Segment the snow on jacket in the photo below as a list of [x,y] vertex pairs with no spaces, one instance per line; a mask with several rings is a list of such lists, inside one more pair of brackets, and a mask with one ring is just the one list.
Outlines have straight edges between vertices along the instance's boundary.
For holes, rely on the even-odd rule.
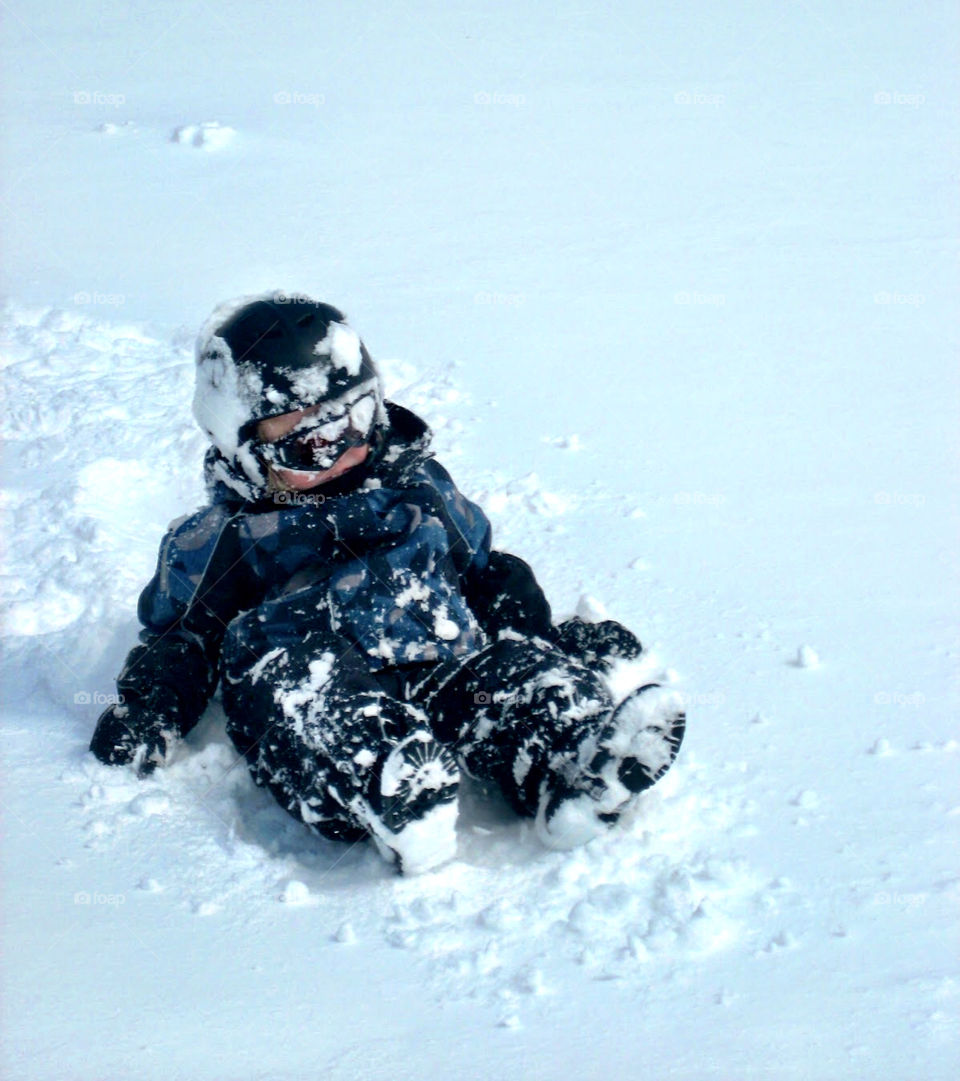
[[169,705],[185,732],[197,721],[217,683],[219,668],[248,668],[271,650],[300,642],[310,632],[359,656],[371,671],[398,664],[464,661],[504,629],[545,636],[551,629],[550,609],[529,567],[519,558],[491,550],[491,525],[480,508],[462,495],[429,449],[430,431],[419,417],[390,401],[386,404],[388,423],[364,465],[309,493],[274,493],[253,502],[239,498],[223,472],[230,467],[212,447],[206,465],[211,504],[173,524],[162,541],[156,574],[140,596],[138,611],[144,630],[117,683],[125,697],[146,700],[158,711]]

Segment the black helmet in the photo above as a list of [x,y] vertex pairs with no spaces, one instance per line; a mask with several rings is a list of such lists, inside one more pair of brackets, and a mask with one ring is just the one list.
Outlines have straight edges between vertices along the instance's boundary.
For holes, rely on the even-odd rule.
[[197,378],[193,414],[222,455],[259,487],[266,484],[265,464],[259,451],[255,428],[260,420],[326,403],[347,409],[357,398],[373,396],[373,426],[385,423],[381,378],[365,346],[339,309],[305,296],[277,293],[244,298],[219,306],[202,329],[197,342]]

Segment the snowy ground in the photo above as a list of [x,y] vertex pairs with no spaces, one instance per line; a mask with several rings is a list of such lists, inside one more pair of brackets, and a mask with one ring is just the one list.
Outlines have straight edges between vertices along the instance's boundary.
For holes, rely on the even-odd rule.
[[[947,61],[958,18],[950,5],[654,5],[418,4],[401,9],[280,2],[274,5],[6,4],[4,574],[2,1061],[4,1076],[28,1079],[171,1078],[211,1081],[422,1078],[947,1079],[958,1069],[957,788],[956,177],[957,85]],[[226,740],[216,703],[170,770],[145,782],[95,763],[85,745],[136,627],[134,610],[166,523],[199,501],[202,438],[190,420],[192,334],[218,300],[276,286],[313,292],[345,308],[382,364],[394,396],[432,422],[443,462],[493,519],[497,543],[533,563],[559,616],[600,605],[636,630],[688,697],[689,727],[681,758],[626,829],[573,853],[549,853],[489,793],[463,793],[458,861],[429,877],[397,880],[370,848],[318,843],[253,786]]]

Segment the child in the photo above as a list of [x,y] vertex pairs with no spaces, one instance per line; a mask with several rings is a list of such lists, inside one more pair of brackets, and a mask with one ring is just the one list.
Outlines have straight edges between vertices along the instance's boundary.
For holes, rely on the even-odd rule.
[[642,646],[627,629],[612,621],[592,624],[574,618],[554,628],[548,603],[525,561],[491,548],[491,527],[480,508],[462,495],[429,450],[430,433],[420,417],[384,398],[379,374],[366,348],[336,308],[309,299],[272,294],[221,305],[201,331],[197,347],[196,419],[212,441],[204,462],[209,504],[172,524],[161,544],[157,572],[140,597],[138,615],[144,627],[117,680],[121,700],[99,718],[90,749],[105,764],[133,764],[142,776],[169,760],[179,740],[196,725],[219,681],[229,736],[259,784],[267,787],[286,810],[325,837],[352,841],[372,837],[382,855],[406,873],[428,870],[455,853],[456,794],[460,772],[497,784],[519,814],[533,817],[543,842],[559,847],[580,843],[608,828],[673,762],[685,727],[677,694],[649,684],[616,705],[603,677],[616,657],[637,658]]

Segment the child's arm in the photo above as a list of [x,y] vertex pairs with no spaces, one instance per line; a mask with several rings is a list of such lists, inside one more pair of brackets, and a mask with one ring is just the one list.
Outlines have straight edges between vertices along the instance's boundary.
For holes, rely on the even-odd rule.
[[591,624],[575,616],[554,627],[549,604],[529,565],[517,556],[504,552],[490,551],[486,568],[469,578],[466,593],[468,602],[486,632],[495,640],[503,630],[544,638],[572,658],[591,668],[607,669],[615,658],[637,658],[642,650],[641,642],[625,627],[613,619]]
[[495,640],[503,630],[550,639],[553,634],[551,607],[530,566],[519,557],[503,551],[489,550],[484,565],[472,564],[464,578],[464,593],[468,603],[486,633]]
[[196,725],[216,687],[219,650],[226,625],[239,609],[243,591],[237,589],[237,537],[232,518],[220,507],[214,505],[172,526],[160,548],[156,574],[141,595],[137,611],[144,628],[138,645],[131,650],[117,681],[119,703],[108,708],[100,717],[90,747],[98,759],[111,765],[135,763],[143,775],[166,761],[176,743]]
[[140,635],[145,641],[130,651],[117,681],[119,703],[108,707],[99,719],[89,748],[99,760],[112,765],[136,764],[142,776],[167,761],[176,743],[194,727],[216,686],[216,667],[209,662],[201,645],[175,631],[163,636]]

